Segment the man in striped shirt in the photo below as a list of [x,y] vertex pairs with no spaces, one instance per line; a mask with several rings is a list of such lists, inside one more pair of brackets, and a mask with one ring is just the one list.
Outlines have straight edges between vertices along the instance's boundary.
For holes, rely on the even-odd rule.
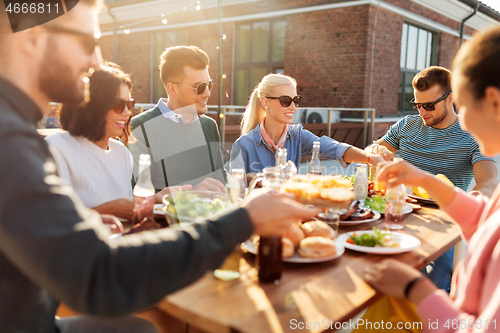
[[[414,98],[411,102],[414,109],[418,110],[419,115],[408,115],[390,127],[389,131],[378,141],[381,148],[381,155],[392,155],[398,151],[403,159],[424,170],[433,174],[443,174],[448,178],[458,187],[467,191],[474,176],[476,184],[473,190],[490,197],[497,185],[497,170],[495,160],[481,155],[478,144],[469,133],[461,129],[459,122],[459,117],[454,110],[451,88],[451,72],[443,67],[432,66],[423,70],[413,78]],[[449,291],[453,260],[453,248],[424,270],[438,287]]]

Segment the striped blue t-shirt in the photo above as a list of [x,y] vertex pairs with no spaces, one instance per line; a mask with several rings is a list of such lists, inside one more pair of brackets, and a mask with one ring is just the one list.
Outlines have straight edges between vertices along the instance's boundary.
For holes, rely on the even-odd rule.
[[445,175],[458,187],[466,191],[471,183],[473,176],[473,166],[476,162],[484,160],[493,160],[495,159],[485,157],[481,154],[477,142],[465,131],[461,128],[458,120],[452,125],[447,128],[441,129],[430,127],[425,125],[421,117],[417,115],[409,115],[392,125],[389,130],[382,139],[398,150],[403,160],[407,161],[421,169],[431,173],[435,175],[440,173]]

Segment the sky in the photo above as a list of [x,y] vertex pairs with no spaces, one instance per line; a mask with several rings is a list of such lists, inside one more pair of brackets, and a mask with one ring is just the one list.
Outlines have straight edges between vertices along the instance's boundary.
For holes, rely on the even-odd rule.
[[498,12],[500,12],[500,0],[479,0],[490,7],[494,9]]

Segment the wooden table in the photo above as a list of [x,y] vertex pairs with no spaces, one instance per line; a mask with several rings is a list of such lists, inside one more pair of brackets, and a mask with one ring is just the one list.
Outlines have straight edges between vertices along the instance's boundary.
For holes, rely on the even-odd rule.
[[[380,255],[368,255],[345,249],[347,250],[341,257],[328,262],[312,264],[294,264],[286,263],[280,284],[259,284],[254,266],[254,256],[248,253],[244,254],[240,266],[241,278],[235,281],[229,282],[218,281],[211,272],[191,285],[167,297],[158,304],[158,308],[177,318],[205,331],[217,333],[228,332],[293,332],[297,331],[291,323],[318,323],[310,332],[322,332],[325,326],[319,323],[347,321],[380,297],[363,279],[363,271],[365,267],[389,257]],[[422,243],[421,247],[411,252],[391,256],[418,269],[422,268],[431,261],[436,259],[460,240],[460,228],[453,224],[448,216],[434,206],[424,206],[419,212],[406,215],[404,232],[419,238]],[[341,227],[341,232],[365,229],[370,229],[375,225],[382,227],[383,218],[374,222],[346,228]]]

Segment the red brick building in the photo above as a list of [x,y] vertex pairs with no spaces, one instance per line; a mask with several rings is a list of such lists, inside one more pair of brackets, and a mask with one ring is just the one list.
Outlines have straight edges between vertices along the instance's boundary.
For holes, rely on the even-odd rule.
[[[478,7],[478,12],[465,22],[463,37],[467,40],[474,33],[500,23],[500,14],[476,0],[362,0],[340,1],[310,0],[182,0],[148,1],[110,0],[105,3],[110,7],[100,14],[103,58],[116,62],[132,75],[135,100],[145,103],[154,103],[165,94],[158,73],[158,58],[166,47],[177,45],[197,45],[206,51],[211,59],[210,74],[217,83],[219,63],[218,1],[222,4],[220,8],[222,33],[226,37],[222,41],[222,71],[225,75],[222,86],[222,105],[245,105],[252,88],[268,72],[283,72],[295,78],[303,101],[302,106],[315,107],[375,108],[377,117],[375,137],[379,137],[397,118],[411,111],[408,103],[413,96],[411,81],[414,74],[431,64],[449,67],[459,47],[462,21]],[[213,105],[218,105],[219,88],[216,84],[209,102]]]

